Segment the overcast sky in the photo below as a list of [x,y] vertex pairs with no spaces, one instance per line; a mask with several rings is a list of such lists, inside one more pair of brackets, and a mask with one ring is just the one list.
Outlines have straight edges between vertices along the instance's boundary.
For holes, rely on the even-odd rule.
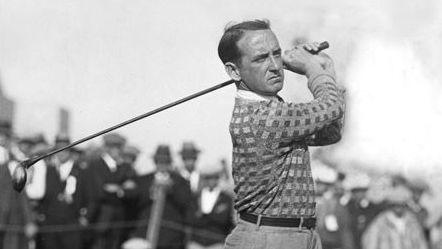
[[[416,1],[316,1],[312,3],[305,1],[208,1],[81,0],[73,1],[64,0],[16,1],[0,0],[0,76],[4,91],[19,104],[65,106],[72,112],[72,138],[79,138],[228,79],[217,56],[216,48],[224,27],[228,22],[259,18],[268,18],[283,48],[288,48],[295,38],[304,37],[310,40],[329,41],[331,46],[328,52],[334,57],[341,84],[346,85],[349,94],[346,132],[342,143],[329,148],[328,157],[333,163],[411,172],[424,167],[427,175],[439,171],[441,156],[439,152],[442,120],[440,45],[442,41],[441,6],[436,0],[423,3]],[[230,86],[121,129],[122,133],[145,152],[140,161],[144,166],[150,163],[150,157],[158,143],[168,143],[176,153],[184,140],[193,140],[202,150],[200,165],[209,165],[224,157],[230,158],[231,144],[228,128],[235,90]],[[281,95],[288,101],[306,101],[311,97],[306,89],[304,78],[287,74],[286,87]],[[45,127],[35,127],[36,133]]]

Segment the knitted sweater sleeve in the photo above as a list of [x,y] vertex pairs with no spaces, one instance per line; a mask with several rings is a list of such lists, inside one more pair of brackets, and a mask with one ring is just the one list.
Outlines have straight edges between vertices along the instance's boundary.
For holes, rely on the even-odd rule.
[[[284,103],[272,101],[258,113],[258,125],[265,130],[263,135],[275,138],[287,138],[291,141],[295,141],[308,140],[307,136],[315,134],[316,140],[309,139],[311,144],[316,143],[317,146],[328,141],[326,140],[336,140],[336,135],[340,140],[340,127],[339,120],[343,117],[344,111],[344,99],[343,94],[338,88],[333,77],[326,74],[320,74],[309,78],[308,86],[314,97],[313,101],[306,103]],[[331,137],[327,137],[327,133],[333,133]]]

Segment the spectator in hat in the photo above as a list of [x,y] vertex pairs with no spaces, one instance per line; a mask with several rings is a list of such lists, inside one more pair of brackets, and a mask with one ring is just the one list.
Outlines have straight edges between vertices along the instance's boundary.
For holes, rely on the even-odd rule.
[[123,148],[123,160],[127,163],[131,165],[134,165],[140,153],[140,151],[137,147],[129,145],[128,145]]
[[[141,245],[141,248],[150,248],[148,246],[151,241],[146,241],[146,234],[148,229],[159,228],[159,234],[157,242],[157,248],[162,249],[184,249],[186,245],[186,238],[185,227],[189,222],[189,216],[190,208],[189,201],[191,197],[190,187],[187,181],[178,173],[172,168],[172,158],[169,146],[165,145],[158,146],[153,158],[156,168],[155,172],[145,175],[139,176],[136,181],[137,201],[138,205],[137,218],[139,224],[135,230],[131,232],[130,239],[123,244],[123,248],[127,249],[136,248]],[[162,210],[155,209],[158,199],[158,191],[165,191],[165,202]],[[155,223],[150,217],[161,217],[159,223]]]
[[133,177],[134,172],[131,166],[125,163],[122,159],[122,150],[127,140],[118,133],[111,133],[103,136],[103,150],[99,155],[93,156],[87,160],[87,170],[89,176],[86,185],[89,190],[88,205],[86,209],[86,216],[89,224],[101,224],[95,230],[90,242],[93,249],[113,249],[120,248],[123,230],[112,223],[124,221],[125,215],[124,205],[125,191],[123,187],[125,182]]
[[[28,169],[28,179],[27,184],[25,188],[26,193],[33,204],[33,206],[36,206],[38,201],[42,199],[44,195],[46,186],[45,181],[46,174],[47,168],[47,160],[41,160],[36,163],[32,167]],[[18,148],[20,151],[20,157],[23,156],[22,160],[26,158],[31,158],[39,155],[47,151],[48,147],[46,140],[42,134],[34,134],[36,135],[26,136],[21,138],[18,142]]]
[[198,195],[197,201],[198,205],[194,227],[192,234],[192,242],[189,246],[189,249],[210,249],[223,248],[224,244],[224,240],[233,227],[233,201],[232,196],[223,189],[221,185],[221,179],[224,175],[222,164],[216,164],[202,168],[200,172],[201,178],[201,190]]
[[[64,150],[54,155],[48,162],[46,177],[46,190],[43,197],[40,202],[41,224],[46,226],[63,225],[78,225],[81,218],[80,208],[86,205],[84,197],[88,191],[81,185],[85,174],[79,164],[72,155],[71,150]],[[56,233],[42,233],[40,239],[40,248],[45,249],[58,248],[75,249],[79,249],[81,245],[80,231],[60,231]],[[70,144],[70,137],[64,134],[58,134],[55,139],[55,144],[54,149],[58,149]]]
[[370,202],[366,197],[366,193],[368,189],[368,185],[366,186],[355,186],[351,188],[351,197],[346,206],[349,211],[351,219],[351,230],[353,234],[354,240],[355,249],[361,248],[361,238],[363,233],[369,224],[376,216],[381,210],[380,206]]
[[[35,235],[37,229],[31,212],[31,208],[26,194],[20,194],[13,189],[11,185],[13,171],[18,163],[12,155],[11,150],[13,143],[11,137],[12,125],[8,122],[0,122],[0,248],[5,249],[28,249],[29,240]],[[24,233],[15,232],[12,228],[24,228]]]
[[192,192],[195,193],[198,191],[200,179],[200,175],[196,169],[196,164],[200,150],[195,146],[193,142],[184,142],[182,146],[182,148],[180,152],[181,158],[183,162],[183,166],[180,170],[181,175],[189,182]]
[[351,230],[350,215],[347,208],[340,203],[340,201],[342,194],[342,185],[340,181],[339,174],[334,170],[330,169],[326,175],[319,175],[315,182],[316,184],[316,193],[317,209],[316,214],[318,219],[317,230],[321,238],[322,246],[325,249],[354,249],[354,238]]
[[411,201],[412,195],[410,190],[403,186],[399,185],[391,188],[384,196],[388,205],[388,209],[382,212],[373,220],[364,233],[362,237],[362,249],[427,249],[428,247],[422,228],[416,217],[407,206],[407,202]]
[[367,227],[370,222],[383,210],[383,204],[378,204],[374,203],[367,198],[367,192],[370,186],[371,180],[369,176],[365,174],[355,174],[347,177],[343,182],[343,186],[346,190],[350,192],[348,201],[346,205],[345,205],[349,212],[350,216],[351,230],[353,235],[354,241],[354,248],[359,249],[362,247],[361,242],[361,238],[363,233]]

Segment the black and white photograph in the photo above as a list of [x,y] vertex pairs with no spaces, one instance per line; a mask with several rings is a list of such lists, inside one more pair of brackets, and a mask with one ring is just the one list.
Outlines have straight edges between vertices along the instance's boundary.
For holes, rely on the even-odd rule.
[[378,0],[362,1],[340,0],[335,1],[193,0],[186,1],[60,0],[0,0],[0,249],[442,249],[442,155],[440,151],[442,136],[442,2],[435,0],[422,1]]

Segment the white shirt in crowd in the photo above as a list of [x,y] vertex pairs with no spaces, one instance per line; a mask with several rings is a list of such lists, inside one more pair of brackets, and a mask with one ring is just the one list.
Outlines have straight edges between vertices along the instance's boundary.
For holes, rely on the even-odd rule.
[[45,194],[46,188],[46,177],[47,167],[46,163],[42,160],[41,160],[34,164],[34,165],[29,172],[30,172],[28,182],[26,186],[26,192],[29,198],[32,199],[38,200],[43,198]]
[[110,170],[111,172],[115,172],[117,169],[117,162],[107,153],[103,153],[102,155],[102,159],[103,159]]
[[208,188],[203,188],[201,192],[201,210],[203,214],[207,214],[211,213],[217,201],[221,191],[219,187],[217,187],[211,190]]

